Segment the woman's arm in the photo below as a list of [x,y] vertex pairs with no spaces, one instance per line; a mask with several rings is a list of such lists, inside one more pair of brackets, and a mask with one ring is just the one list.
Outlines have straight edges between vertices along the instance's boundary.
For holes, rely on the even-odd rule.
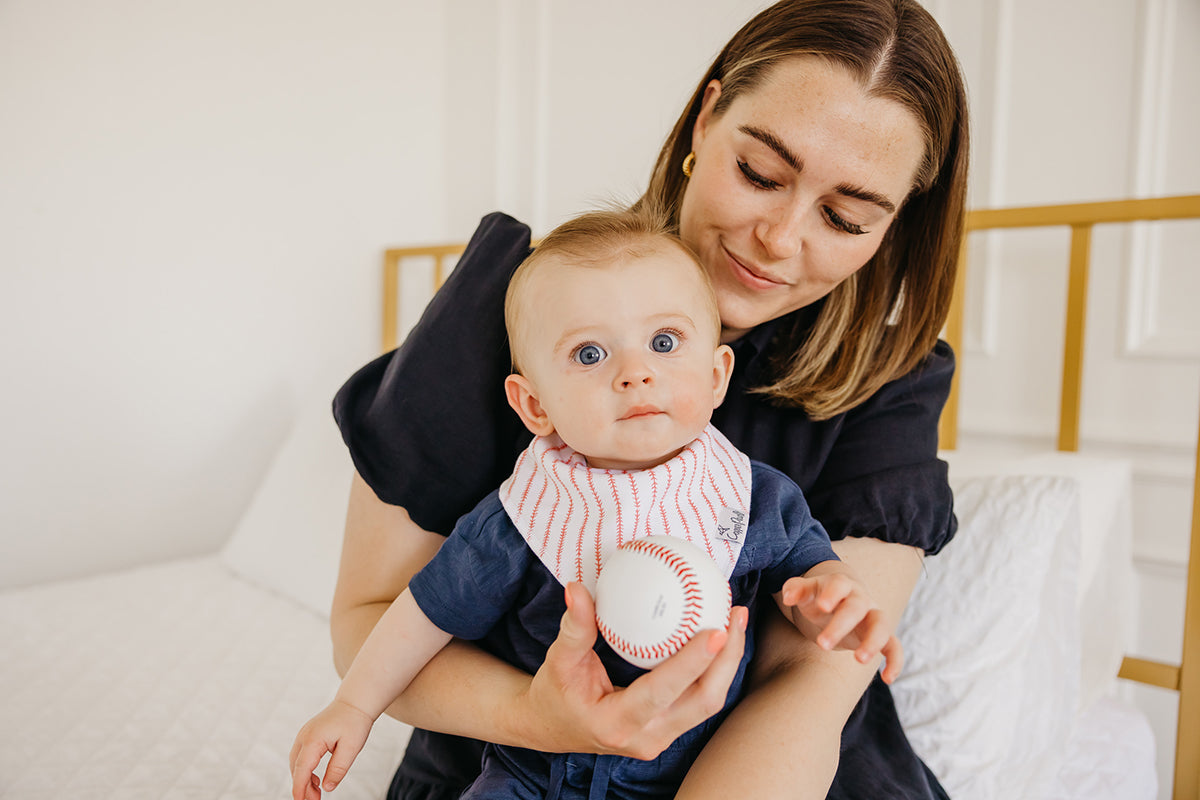
[[[614,689],[592,648],[597,635],[592,602],[581,586],[572,586],[561,632],[538,673],[533,677],[457,639],[439,652],[385,712],[414,726],[506,744],[549,751],[605,752],[650,759],[675,739],[719,709],[738,666],[744,643],[744,610],[727,631],[699,635],[676,655],[625,689]],[[344,675],[364,641],[393,601],[445,540],[416,526],[403,509],[382,502],[357,474],[352,486],[340,569],[331,614],[335,666]]]
[[[801,634],[779,613],[764,614],[768,618],[752,666],[751,689],[720,727],[690,770],[677,798],[689,800],[730,797],[732,793],[749,797],[785,797],[791,800],[824,800],[837,769],[842,728],[879,667],[878,659],[865,665],[857,662],[852,651],[824,651]],[[862,581],[894,630],[921,572],[922,556],[917,548],[865,538],[854,538],[833,542],[835,551]]]

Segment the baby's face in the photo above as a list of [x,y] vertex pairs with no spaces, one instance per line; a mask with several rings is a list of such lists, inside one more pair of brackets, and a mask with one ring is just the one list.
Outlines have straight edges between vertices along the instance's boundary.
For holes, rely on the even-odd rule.
[[595,468],[644,469],[670,459],[701,433],[724,396],[732,360],[730,349],[718,345],[718,328],[702,275],[686,253],[674,247],[666,247],[649,255],[619,257],[612,265],[582,267],[559,261],[542,265],[528,286],[522,363],[533,391],[557,433]]

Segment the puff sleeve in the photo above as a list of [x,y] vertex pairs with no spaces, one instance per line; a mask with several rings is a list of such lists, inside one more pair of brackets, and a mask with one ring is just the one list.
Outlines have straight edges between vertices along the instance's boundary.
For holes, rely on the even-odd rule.
[[459,517],[470,510],[510,473],[514,458],[530,437],[505,400],[503,382],[511,366],[503,318],[504,296],[512,273],[529,252],[530,228],[502,213],[485,216],[444,286],[436,294],[403,345],[365,365],[346,382],[335,397],[332,410],[357,471],[383,502],[404,507],[416,525],[446,535]]

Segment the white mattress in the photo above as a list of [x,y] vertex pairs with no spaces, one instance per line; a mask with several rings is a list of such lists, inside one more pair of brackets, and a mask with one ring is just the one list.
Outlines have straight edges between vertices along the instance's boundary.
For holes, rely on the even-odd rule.
[[1066,756],[1057,773],[1047,785],[1024,796],[1023,800],[1100,800],[1152,800],[1157,797],[1158,780],[1155,768],[1155,744],[1152,730],[1145,716],[1130,705],[1112,697],[1102,697],[1084,710],[1077,719],[1067,745]]
[[[287,757],[298,726],[327,702],[336,686],[325,621],[304,608],[235,577],[214,556],[93,578],[0,593],[0,672],[5,690],[0,738],[0,796],[32,800],[75,797],[166,798],[290,798]],[[342,800],[382,797],[408,734],[408,728],[386,717],[378,722],[370,742],[336,796]]]
[[[31,800],[90,797],[241,800],[290,797],[287,757],[297,727],[328,700],[337,684],[330,662],[325,621],[316,614],[232,575],[215,556],[0,594],[0,634],[4,641],[0,672],[7,691],[0,734],[0,774],[5,776],[0,796]],[[1128,707],[1106,698],[1087,710],[1074,727],[1065,762],[1052,787],[1036,797],[1130,800],[1154,797],[1153,744],[1146,720]],[[407,727],[383,717],[336,798],[350,800],[382,797],[408,735]]]

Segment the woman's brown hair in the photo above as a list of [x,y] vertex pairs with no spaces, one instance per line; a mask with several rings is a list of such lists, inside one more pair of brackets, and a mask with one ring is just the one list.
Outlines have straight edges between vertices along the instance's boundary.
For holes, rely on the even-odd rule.
[[753,91],[779,62],[798,56],[815,56],[848,70],[871,96],[889,99],[908,109],[920,123],[927,147],[914,186],[872,259],[828,294],[812,328],[796,323],[779,331],[772,346],[773,381],[756,389],[781,403],[802,407],[813,419],[826,419],[860,404],[885,383],[913,369],[931,351],[948,313],[963,232],[969,143],[966,91],[957,61],[938,24],[916,0],[784,0],[761,12],[736,33],[714,61],[664,144],[641,202],[662,205],[676,225],[687,180],[680,166],[691,151],[692,132],[709,81],[721,81],[721,92],[712,114],[717,118],[741,95]]

